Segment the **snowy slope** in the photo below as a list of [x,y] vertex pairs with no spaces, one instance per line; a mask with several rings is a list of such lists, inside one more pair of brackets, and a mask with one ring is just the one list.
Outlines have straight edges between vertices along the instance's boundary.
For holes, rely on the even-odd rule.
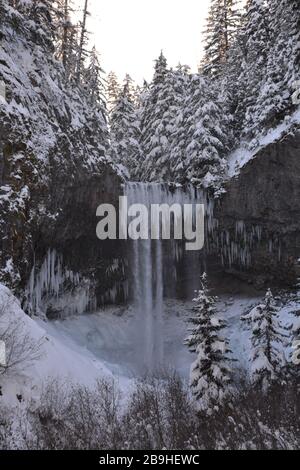
[[[21,335],[28,335],[32,342],[41,342],[39,359],[31,364],[22,363],[18,369],[0,377],[0,384],[3,393],[1,403],[12,405],[17,404],[17,394],[22,395],[24,399],[38,399],[41,387],[49,378],[60,378],[66,383],[77,383],[91,387],[100,377],[115,377],[125,397],[131,388],[136,377],[147,373],[146,366],[142,369],[136,347],[136,316],[132,308],[123,309],[115,307],[93,314],[70,317],[65,320],[50,322],[29,318],[22,310],[17,300],[6,287],[0,284],[0,305],[8,305],[4,312],[0,307],[0,335],[6,322],[17,324]],[[163,343],[164,355],[164,366],[166,370],[176,370],[184,380],[188,380],[193,357],[184,345],[184,340],[187,334],[191,303],[170,300],[165,302]],[[251,297],[241,296],[233,298],[222,296],[219,301],[218,308],[221,317],[227,321],[228,326],[225,333],[229,340],[233,356],[236,360],[234,367],[247,373],[249,373],[250,332],[241,320],[241,315],[259,303],[262,299]],[[299,302],[294,298],[281,307],[280,320],[283,326],[291,326],[296,318],[291,314],[299,308]],[[284,352],[288,359],[290,352],[290,347]]]
[[11,372],[8,371],[7,374],[0,376],[0,384],[3,394],[2,401],[4,400],[6,404],[14,404],[17,400],[16,395],[21,394],[24,399],[28,399],[38,397],[40,386],[51,377],[59,377],[67,382],[77,382],[88,386],[93,385],[97,378],[105,376],[112,376],[111,372],[106,368],[102,361],[96,359],[86,348],[82,347],[71,340],[64,341],[62,337],[57,338],[55,329],[49,324],[38,322],[30,318],[23,312],[17,299],[13,297],[9,290],[0,283],[0,304],[6,306],[5,311],[1,310],[0,315],[0,333],[8,322],[17,325],[18,331],[20,335],[28,336],[33,343],[40,343],[41,345],[39,352],[40,358],[32,363],[26,362],[22,363]]
[[300,108],[291,116],[286,117],[285,121],[274,129],[270,129],[267,134],[259,138],[255,143],[255,147],[251,149],[249,144],[245,143],[240,147],[230,154],[228,160],[228,175],[230,178],[238,175],[240,171],[250,160],[256,156],[259,151],[268,145],[275,142],[279,140],[288,133],[292,126],[300,124]]

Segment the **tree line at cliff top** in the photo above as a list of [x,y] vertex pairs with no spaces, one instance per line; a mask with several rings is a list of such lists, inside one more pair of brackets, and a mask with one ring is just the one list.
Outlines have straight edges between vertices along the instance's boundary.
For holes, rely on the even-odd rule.
[[[66,79],[75,86],[80,86],[88,96],[93,106],[97,106],[105,117],[110,134],[109,154],[114,161],[126,167],[130,178],[149,181],[167,180],[181,183],[191,182],[205,186],[218,187],[226,173],[227,157],[232,150],[243,144],[252,150],[258,146],[260,137],[290,116],[297,106],[292,99],[296,83],[300,76],[300,3],[296,0],[249,0],[242,9],[237,0],[211,0],[204,36],[204,54],[197,73],[191,73],[188,66],[179,64],[176,68],[168,68],[167,60],[162,52],[156,61],[153,80],[137,87],[128,74],[121,85],[113,71],[106,80],[96,48],[90,47],[91,41],[88,31],[89,0],[82,0],[82,11],[74,13],[74,5],[71,0],[5,0],[13,7],[34,22],[37,33],[49,47],[49,51],[63,65]],[[74,21],[75,17],[81,17],[79,24]]]

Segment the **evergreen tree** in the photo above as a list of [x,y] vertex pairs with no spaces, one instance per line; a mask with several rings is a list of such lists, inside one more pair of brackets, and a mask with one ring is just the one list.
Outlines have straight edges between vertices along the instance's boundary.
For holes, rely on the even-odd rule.
[[131,81],[126,77],[122,92],[120,94],[110,115],[111,141],[111,155],[113,160],[123,165],[127,168],[130,175],[134,177],[137,171],[137,167],[141,159],[141,151],[139,142],[140,136],[140,132],[139,123],[132,93],[130,87]]
[[205,54],[201,66],[203,73],[207,74],[213,77],[219,76],[222,72],[222,69],[227,60],[227,53],[240,25],[240,14],[237,0],[211,0],[211,4],[207,21],[207,28],[205,32]]
[[294,83],[299,79],[300,73],[300,5],[298,1],[284,0],[273,0],[269,6],[270,44],[266,67],[257,101],[257,108],[259,111],[257,114],[258,128],[255,132],[261,132],[271,127],[274,127],[296,108],[296,106],[291,98],[294,92]]
[[186,132],[187,128],[186,124],[190,115],[191,110],[188,105],[189,99],[191,92],[191,83],[192,77],[189,68],[186,66],[181,66],[180,63],[174,73],[174,124],[172,134],[170,161],[170,169],[172,173],[172,180],[182,183],[187,182],[187,176],[185,163],[186,151]]
[[105,84],[101,74],[105,73],[101,67],[98,54],[95,45],[90,54],[89,58],[89,62],[84,72],[84,84],[90,97],[91,102],[95,104],[97,103],[103,107],[106,107],[105,98]]
[[56,55],[59,60],[61,60],[65,68],[67,76],[71,75],[72,63],[77,62],[78,44],[75,40],[77,33],[77,27],[72,23],[71,18],[74,11],[73,8],[73,4],[71,0],[57,0],[56,20],[56,24],[55,24],[57,32],[56,35],[57,39],[56,48]]
[[78,84],[81,80],[84,67],[84,63],[88,55],[87,46],[88,42],[87,19],[89,15],[88,6],[88,0],[84,0],[83,14],[83,18],[80,24],[80,35],[78,51],[77,68],[76,77]]
[[149,92],[150,87],[149,86],[148,82],[145,80],[144,79],[143,85],[141,88],[138,84],[136,87],[135,92],[135,103],[137,107],[141,112],[144,107],[145,107]]
[[71,81],[76,81],[77,73],[77,68],[79,49],[79,43],[78,36],[79,32],[78,25],[74,25],[69,31],[69,36],[67,45],[66,60],[65,70],[66,72],[66,77]]
[[[141,88],[138,84],[135,89],[134,101],[138,126],[140,133],[139,142],[140,146],[141,158],[139,164],[141,165],[143,161],[142,148],[142,135],[141,131],[142,127],[142,122],[143,116],[148,98],[149,92],[149,84],[148,84],[145,79],[143,85]],[[141,177],[141,171],[137,169],[136,177],[137,176]]]
[[257,104],[257,100],[262,83],[263,78],[270,45],[270,30],[268,14],[268,10],[265,4],[264,0],[248,0],[246,10],[243,29],[244,45],[244,60],[242,64],[242,71],[239,80],[239,87],[243,87],[244,94],[242,94],[243,100],[240,101],[239,110],[239,118],[243,117],[243,137],[247,139],[253,139],[257,134],[258,120],[261,109]]
[[192,92],[187,106],[189,110],[189,116],[186,122],[186,156],[185,167],[188,180],[208,185],[208,186],[216,184],[218,180],[222,178],[226,167],[226,163],[224,159],[227,147],[227,137],[224,130],[228,123],[228,117],[225,113],[218,99],[217,91],[211,84],[209,85],[205,77],[198,75],[194,75],[192,82]]
[[21,13],[25,13],[29,11],[32,6],[33,0],[27,0],[29,1],[23,0],[2,0],[2,2],[0,2],[0,8],[4,3],[5,2]]
[[[90,133],[91,139],[95,139],[95,144],[102,145],[103,151],[103,155],[107,154],[109,150],[109,143],[108,120],[105,96],[105,81],[102,75],[104,73],[101,67],[98,54],[94,46],[92,50],[89,54],[85,67],[82,71],[81,83],[86,93],[87,100],[90,104],[91,112],[89,122]],[[97,134],[93,131],[97,128]]]
[[243,317],[243,320],[249,324],[252,330],[251,339],[252,349],[250,358],[251,362],[251,374],[253,383],[264,391],[267,391],[271,384],[280,377],[285,362],[283,349],[286,343],[286,338],[279,324],[278,315],[278,311],[271,290],[268,290],[265,297],[264,301],[253,309]]
[[124,86],[126,87],[128,96],[133,103],[135,99],[136,89],[135,83],[129,74],[126,74],[124,80]]
[[117,100],[119,97],[121,91],[121,87],[119,83],[116,75],[113,71],[108,74],[107,81],[107,95],[108,111],[111,112],[111,111],[115,105]]
[[231,130],[231,136],[229,133],[229,147],[232,148],[239,145],[241,133],[243,128],[243,124],[245,116],[245,107],[246,95],[248,91],[245,85],[243,73],[240,71],[244,69],[245,53],[245,37],[242,30],[240,30],[235,39],[228,52],[227,62],[223,70],[223,74],[218,81],[217,85],[221,90],[224,101],[224,112],[231,118],[231,127],[227,128]]
[[167,62],[162,52],[156,62],[154,78],[149,90],[142,115],[141,126],[141,144],[144,160],[141,170],[141,177],[148,181],[162,180],[167,172],[167,164],[169,156],[170,146],[170,139],[172,131],[172,123],[170,109],[173,97],[172,88],[170,85],[170,76],[167,67]]
[[180,157],[179,128],[183,134],[183,118],[185,101],[187,96],[190,78],[188,67],[179,65],[175,70],[168,70],[166,60],[162,53],[156,64],[153,83],[148,88],[146,87],[142,97],[143,102],[141,115],[142,141],[142,148],[145,159],[141,169],[141,175],[143,179],[154,181],[169,180],[179,180],[178,172],[176,168]]
[[53,41],[54,39],[54,30],[53,15],[55,11],[56,6],[54,0],[41,0],[37,1],[32,1],[27,5],[28,10],[28,14],[29,18],[35,22],[36,26],[36,32],[43,41],[54,51]]
[[231,376],[231,372],[228,366],[229,359],[228,355],[230,352],[227,341],[221,337],[221,332],[226,325],[217,315],[216,303],[217,299],[209,295],[207,284],[207,277],[205,273],[201,280],[201,287],[194,302],[195,304],[193,310],[194,314],[190,321],[193,326],[190,330],[190,335],[185,342],[192,353],[196,353],[197,357],[191,368],[191,390],[197,402],[199,410],[208,412],[222,404],[230,392]]

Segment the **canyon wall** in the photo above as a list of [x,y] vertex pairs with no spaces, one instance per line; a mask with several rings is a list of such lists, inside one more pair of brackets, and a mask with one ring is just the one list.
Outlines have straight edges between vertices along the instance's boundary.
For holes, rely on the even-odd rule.
[[219,253],[223,259],[227,271],[235,274],[241,278],[260,285],[276,283],[291,286],[296,282],[296,278],[300,275],[298,263],[300,256],[300,129],[294,128],[282,138],[259,151],[240,171],[239,175],[227,182],[225,186],[226,192],[216,205],[215,215],[219,224]]

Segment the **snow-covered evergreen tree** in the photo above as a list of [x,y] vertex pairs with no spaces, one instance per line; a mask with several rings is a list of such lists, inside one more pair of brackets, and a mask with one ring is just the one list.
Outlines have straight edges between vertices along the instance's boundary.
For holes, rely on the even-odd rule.
[[71,22],[71,17],[74,12],[72,0],[56,0],[56,16],[55,20],[56,32],[56,57],[61,60],[65,68],[67,76],[69,77],[74,66],[77,62],[78,44],[75,38],[77,39],[77,27]]
[[297,1],[285,0],[273,0],[269,5],[270,45],[268,53],[266,68],[263,72],[263,78],[257,101],[257,108],[259,111],[256,116],[258,127],[257,131],[264,131],[271,127],[274,127],[296,108],[291,97],[294,92],[294,83],[299,80],[300,72],[300,3]]
[[53,15],[55,11],[56,5],[54,0],[42,0],[34,1],[30,0],[25,7],[27,11],[28,17],[33,20],[36,26],[35,30],[37,35],[45,41],[45,43],[49,46],[54,50],[53,44],[54,34],[54,28]]
[[238,85],[243,90],[240,94],[241,99],[238,110],[239,114],[239,119],[243,117],[243,137],[248,140],[256,137],[258,130],[259,115],[261,111],[260,106],[257,105],[257,100],[264,76],[270,43],[270,29],[268,11],[264,0],[248,0],[246,10],[243,29],[244,51],[244,60],[242,63],[242,70]]
[[251,363],[251,377],[254,384],[260,387],[263,391],[267,391],[271,384],[280,378],[282,370],[285,364],[284,351],[284,347],[286,343],[286,337],[279,323],[278,316],[278,311],[271,290],[268,290],[265,297],[264,301],[253,309],[243,317],[243,321],[249,324],[251,328],[251,343],[252,347],[250,359]]
[[78,39],[79,31],[78,25],[74,25],[69,31],[69,36],[67,45],[66,62],[65,69],[66,73],[66,77],[71,81],[76,81],[77,68],[78,56],[79,47],[79,43]]
[[111,111],[114,107],[119,96],[121,91],[121,87],[119,83],[118,79],[115,73],[111,71],[108,75],[107,80],[107,93],[106,91],[107,97],[108,111],[111,112]]
[[191,110],[188,105],[191,92],[191,84],[192,76],[188,67],[179,64],[177,68],[174,72],[174,89],[175,93],[174,98],[173,112],[174,116],[174,127],[173,125],[170,159],[171,180],[183,183],[187,181],[187,176],[185,163],[186,161],[186,132],[187,128],[186,124],[190,114]]
[[191,76],[187,67],[180,66],[174,70],[167,70],[165,59],[162,54],[157,62],[154,78],[143,104],[142,117],[142,149],[145,159],[141,168],[141,178],[152,181],[170,180],[182,183],[187,181],[216,187],[223,178],[226,165],[224,158],[230,141],[232,118],[225,97],[224,86],[213,84],[205,77],[198,74]]
[[95,45],[90,54],[89,58],[89,62],[84,72],[84,85],[90,97],[92,103],[97,103],[104,107],[106,106],[105,101],[105,84],[103,76],[104,72],[100,64],[99,56],[97,52]]
[[239,145],[241,132],[242,131],[245,114],[245,108],[244,106],[247,89],[245,85],[243,72],[241,75],[241,70],[243,70],[245,57],[245,47],[243,31],[240,30],[235,39],[228,52],[227,62],[223,69],[223,75],[221,76],[216,84],[219,88],[223,97],[224,112],[231,119],[231,125],[226,128],[232,131],[229,134],[229,147],[231,148]]
[[131,87],[130,89],[131,82],[126,76],[123,89],[116,101],[115,105],[110,114],[111,142],[111,155],[113,160],[125,166],[128,170],[131,177],[134,177],[141,159],[141,151],[139,142],[140,134],[139,122],[136,109],[134,103],[134,98]]
[[222,331],[226,325],[224,321],[219,318],[216,306],[217,299],[209,294],[207,283],[207,277],[205,273],[201,280],[201,287],[196,298],[194,300],[193,316],[190,320],[192,327],[190,330],[190,335],[186,340],[186,344],[192,353],[196,353],[197,357],[191,368],[191,379],[190,383],[192,392],[197,402],[198,409],[207,412],[223,404],[225,400],[231,392],[231,372],[229,366],[229,355],[230,351],[227,342],[221,334]]
[[142,86],[137,85],[135,89],[135,103],[137,107],[141,112],[145,106],[145,105],[149,91],[149,84],[145,79]]
[[78,51],[76,77],[78,84],[81,80],[83,71],[84,71],[84,63],[88,55],[87,46],[88,42],[87,19],[90,14],[88,10],[88,0],[84,0],[83,12],[83,16],[82,20],[80,24],[80,35]]
[[235,0],[211,0],[209,15],[207,19],[207,27],[205,33],[205,54],[201,66],[203,73],[207,74],[213,77],[219,76],[222,72],[222,69],[227,60],[227,53],[232,42],[240,25],[240,13],[238,4],[239,2]]
[[224,129],[228,129],[228,117],[219,101],[218,92],[208,80],[203,76],[199,75],[194,75],[192,82],[192,92],[187,106],[189,109],[189,116],[186,122],[186,159],[185,163],[187,178],[197,183],[203,183],[209,186],[215,184],[224,174],[226,163],[224,159],[227,147],[227,136]]
[[167,167],[169,159],[170,145],[170,141],[172,133],[172,124],[171,109],[173,98],[173,91],[171,83],[170,71],[167,68],[167,62],[162,52],[156,62],[154,78],[149,90],[142,114],[141,129],[142,135],[141,144],[144,160],[141,169],[141,177],[149,181],[162,180],[167,172]]
[[124,80],[124,86],[125,86],[127,90],[128,96],[133,103],[135,100],[136,90],[136,86],[134,82],[134,81],[129,74],[126,74]]
[[105,82],[102,74],[104,73],[101,67],[98,54],[94,46],[91,52],[89,60],[85,68],[82,72],[82,84],[92,111],[90,117],[90,132],[91,138],[93,141],[94,132],[93,128],[98,128],[98,132],[101,131],[101,139],[99,143],[103,148],[103,153],[105,154],[109,152],[109,141],[108,120],[108,116],[105,98]]

